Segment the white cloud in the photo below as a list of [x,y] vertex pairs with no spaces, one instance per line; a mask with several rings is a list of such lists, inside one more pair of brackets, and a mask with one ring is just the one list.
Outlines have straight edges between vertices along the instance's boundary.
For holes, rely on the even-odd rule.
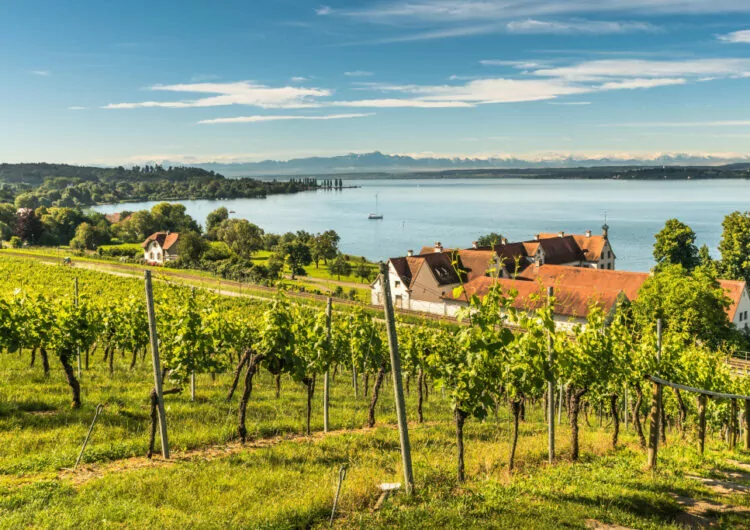
[[301,76],[294,76],[296,77],[292,77],[290,80],[295,83],[300,83],[304,82],[309,81],[309,78]]
[[553,0],[485,0],[477,1],[455,0],[398,0],[387,2],[382,2],[360,9],[327,10],[325,14],[336,14],[347,17],[384,23],[425,22],[443,22],[502,20],[524,17],[579,15],[585,13],[627,13],[639,15],[664,14],[678,14],[745,13],[750,12],[750,4],[743,0],[574,0],[567,1]]
[[641,127],[676,128],[687,127],[691,128],[708,127],[743,127],[750,126],[750,120],[719,120],[717,121],[706,121],[662,122],[629,122],[609,124],[603,124],[599,127]]
[[72,106],[67,108],[69,109],[67,110],[77,111],[86,109],[86,107],[80,106]]
[[662,60],[625,59],[600,60],[588,61],[572,65],[552,68],[543,68],[534,71],[534,75],[576,81],[606,81],[612,78],[623,78],[702,77],[710,76],[717,77],[730,77],[750,75],[750,59],[720,58],[703,59],[677,60],[670,61]]
[[38,76],[46,77],[51,75],[51,72],[46,70],[33,70],[28,73]]
[[724,35],[719,36],[718,38],[723,41],[731,43],[750,43],[750,30],[740,30]]
[[167,85],[157,85],[150,87],[150,90],[182,93],[217,94],[213,96],[191,100],[169,101],[150,101],[131,103],[122,103],[110,104],[103,108],[112,109],[159,108],[184,108],[207,107],[234,105],[246,105],[264,108],[313,108],[319,106],[313,99],[331,95],[332,91],[318,88],[288,87],[279,87],[275,88],[244,81],[231,83],[202,83]]
[[367,77],[375,75],[371,72],[367,71],[348,71],[343,73],[345,74],[343,75],[350,77]]
[[474,106],[472,103],[461,101],[430,101],[426,99],[410,99],[386,98],[384,99],[354,100],[355,101],[338,101],[329,103],[330,106],[341,107],[382,108],[470,108]]
[[237,123],[252,123],[276,121],[297,120],[314,120],[318,121],[359,118],[373,116],[375,113],[356,113],[352,114],[338,114],[318,116],[271,115],[264,116],[262,115],[237,117],[202,120],[197,124],[214,124]]
[[333,11],[331,7],[329,6],[324,5],[315,10],[315,11],[317,15],[322,16],[328,15],[332,13]]
[[660,29],[650,23],[640,22],[596,21],[590,20],[555,21],[545,21],[533,19],[509,22],[506,27],[509,32],[525,34],[573,34],[577,33],[588,34],[614,34],[640,32],[654,32]]
[[617,81],[607,82],[599,86],[599,90],[612,90],[635,89],[651,88],[664,86],[679,85],[686,84],[686,80],[682,78],[665,78],[651,79],[635,78],[622,81]]
[[484,66],[511,66],[515,68],[521,69],[525,69],[540,68],[544,65],[538,62],[530,61],[504,60],[481,60],[480,64]]

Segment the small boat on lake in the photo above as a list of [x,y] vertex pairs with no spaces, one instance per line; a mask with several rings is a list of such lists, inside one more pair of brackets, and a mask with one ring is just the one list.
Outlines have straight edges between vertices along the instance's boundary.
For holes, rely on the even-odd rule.
[[376,213],[378,212],[378,194],[376,194],[375,197],[375,213],[370,213],[368,217],[369,220],[382,220],[384,215]]

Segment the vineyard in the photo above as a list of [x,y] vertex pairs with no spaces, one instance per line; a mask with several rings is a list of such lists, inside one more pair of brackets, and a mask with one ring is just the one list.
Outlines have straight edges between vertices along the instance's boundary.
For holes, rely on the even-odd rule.
[[[272,301],[230,296],[156,280],[152,285],[157,349],[150,345],[149,308],[143,280],[0,256],[0,527],[184,526],[274,528],[327,526],[341,467],[347,466],[335,523],[344,527],[529,527],[588,526],[607,523],[639,528],[667,527],[689,515],[730,528],[748,524],[750,483],[750,401],[697,397],[694,393],[653,383],[649,376],[687,387],[744,396],[750,394],[750,377],[731,370],[726,361],[736,345],[703,341],[675,323],[644,319],[624,305],[611,315],[592,305],[587,324],[565,332],[555,329],[552,298],[527,311],[514,310],[511,293],[493,290],[481,300],[475,298],[458,322],[398,320],[390,342],[387,317],[352,305],[311,306],[280,293]],[[396,421],[402,380],[414,472],[414,493],[410,495]],[[725,471],[743,488],[721,497],[689,474],[718,480]],[[708,514],[692,513],[679,498],[703,498],[723,507]],[[376,506],[380,483],[404,482],[401,492]],[[104,405],[77,469],[73,468],[98,404]],[[660,459],[647,469],[647,447],[657,451]],[[152,365],[154,350],[158,351],[157,387]],[[166,421],[158,420],[161,399]],[[390,364],[395,350],[401,366]],[[664,406],[653,406],[657,393]]]

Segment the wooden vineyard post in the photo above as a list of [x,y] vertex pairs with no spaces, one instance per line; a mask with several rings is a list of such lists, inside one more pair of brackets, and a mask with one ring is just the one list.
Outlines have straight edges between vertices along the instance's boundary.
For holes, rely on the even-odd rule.
[[744,400],[744,419],[743,417],[744,429],[743,437],[744,443],[744,451],[750,451],[750,400]]
[[627,382],[624,386],[624,428],[626,432],[628,430],[629,416],[628,410],[629,408],[629,398]]
[[151,270],[145,270],[145,287],[147,303],[147,309],[149,325],[149,332],[152,355],[154,378],[154,387],[156,394],[158,415],[162,450],[162,454],[165,459],[169,459],[170,455],[169,446],[167,435],[167,428],[164,405],[161,375],[161,367],[159,358],[157,333],[154,306],[151,274]]
[[396,408],[400,440],[406,494],[412,494],[414,485],[411,456],[402,380],[394,313],[391,296],[388,266],[384,263],[380,263],[380,271],[382,278],[384,294],[384,307],[393,380]]
[[[553,340],[551,332],[548,338],[548,359],[549,378],[547,383],[548,389],[548,405],[547,409],[548,417],[548,461],[551,465],[554,461],[555,451],[555,384],[553,372],[554,355],[553,354]],[[550,286],[547,290],[548,301],[553,311],[553,303],[554,289]]]
[[699,394],[698,399],[698,414],[699,418],[698,425],[699,450],[701,455],[704,453],[705,445],[706,423],[706,412],[707,396],[704,394]]
[[[79,284],[78,277],[74,277],[74,304],[77,309],[79,302]],[[78,378],[80,381],[82,374],[82,367],[80,347],[77,347],[77,372]]]
[[[661,404],[662,386],[658,383],[653,381],[652,400],[652,405],[650,421],[649,443],[648,452],[648,467],[653,470],[656,469],[657,463],[658,442],[660,432]],[[660,318],[657,322],[657,375],[659,375],[659,367],[661,358],[662,338],[662,322]]]
[[[324,433],[329,432],[329,387],[330,371],[328,368],[324,375],[323,404],[323,413]],[[326,347],[328,350],[330,360],[331,340],[331,330],[332,308],[332,298],[328,297],[325,311],[326,325]]]
[[729,432],[729,446],[730,450],[734,450],[736,446],[737,436],[737,416],[738,412],[737,401],[736,399],[731,399],[730,404]]

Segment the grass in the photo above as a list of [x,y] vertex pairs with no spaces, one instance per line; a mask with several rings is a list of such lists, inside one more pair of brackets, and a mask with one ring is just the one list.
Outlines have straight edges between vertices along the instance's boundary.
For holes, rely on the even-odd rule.
[[[272,378],[263,372],[257,379],[248,412],[251,442],[244,448],[235,441],[236,400],[225,402],[230,374],[199,375],[196,403],[189,400],[189,392],[166,397],[169,434],[175,458],[169,462],[144,460],[148,434],[148,394],[152,382],[147,358],[131,372],[119,356],[112,376],[96,353],[92,367],[83,377],[84,407],[77,412],[68,408],[69,393],[59,367],[52,358],[52,375],[45,379],[39,366],[28,368],[28,353],[1,355],[0,377],[0,528],[34,527],[41,528],[325,528],[327,524],[340,466],[348,465],[336,526],[348,528],[584,528],[588,519],[635,528],[671,528],[680,508],[670,494],[715,499],[715,495],[685,475],[691,473],[709,477],[726,468],[729,456],[749,462],[750,455],[739,451],[731,455],[717,439],[711,437],[705,458],[698,455],[694,445],[670,433],[670,442],[660,453],[660,470],[654,474],[645,470],[645,453],[637,447],[632,431],[625,432],[619,450],[610,449],[608,429],[583,424],[581,463],[568,462],[568,427],[561,424],[558,434],[559,463],[546,465],[546,431],[540,406],[529,406],[528,421],[522,424],[516,472],[509,474],[507,466],[510,438],[507,409],[483,423],[472,420],[466,424],[466,464],[468,481],[459,485],[455,479],[455,440],[449,404],[434,391],[425,406],[425,425],[412,424],[410,430],[417,490],[412,498],[397,493],[379,512],[370,512],[377,498],[379,482],[401,482],[400,457],[391,385],[384,384],[378,409],[378,428],[365,430],[367,401],[354,398],[349,375],[340,374],[332,384],[331,413],[332,433],[322,436],[321,392],[315,396],[312,437],[303,437],[305,397],[302,387],[285,378],[280,399],[275,398]],[[106,404],[78,472],[60,471],[73,465],[97,403]],[[725,514],[718,518],[718,527],[737,528],[750,526],[741,516]],[[407,398],[407,414],[414,419],[416,398],[414,390]],[[735,497],[721,501],[748,507],[750,499]]]

